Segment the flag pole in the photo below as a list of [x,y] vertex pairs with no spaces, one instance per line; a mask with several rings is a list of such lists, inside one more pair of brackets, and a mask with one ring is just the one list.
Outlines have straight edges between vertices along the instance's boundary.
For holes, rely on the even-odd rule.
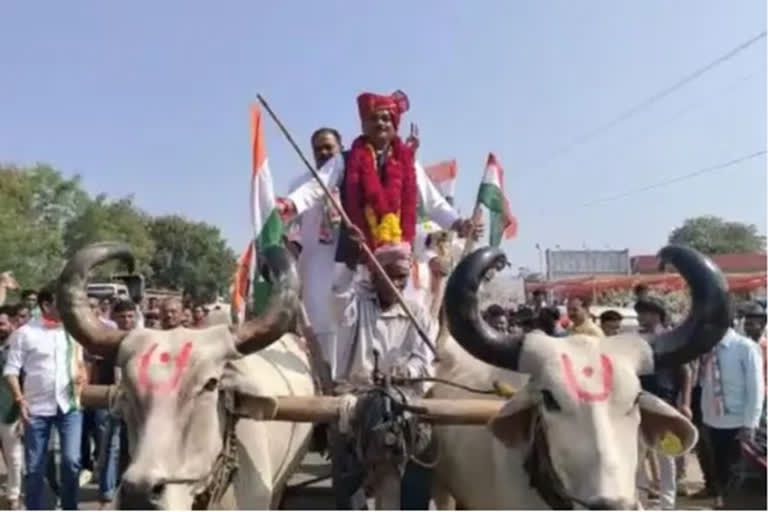
[[[305,156],[288,131],[263,97],[257,93],[257,98],[281,131],[320,186],[328,200],[339,215],[347,228],[352,230],[354,226],[340,203],[330,191],[327,185],[320,177],[317,171]],[[402,295],[388,276],[368,245],[364,241],[360,245],[370,260],[377,275],[384,281],[394,294],[397,301],[411,321],[420,337],[438,360],[437,352],[433,343],[429,338],[426,332],[416,319]]]

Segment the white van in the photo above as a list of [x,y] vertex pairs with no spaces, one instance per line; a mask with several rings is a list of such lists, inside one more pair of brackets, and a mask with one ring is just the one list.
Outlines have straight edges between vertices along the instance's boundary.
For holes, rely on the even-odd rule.
[[105,298],[116,299],[129,299],[128,289],[126,285],[117,283],[92,283],[87,286],[87,295],[90,297],[95,297],[101,299]]

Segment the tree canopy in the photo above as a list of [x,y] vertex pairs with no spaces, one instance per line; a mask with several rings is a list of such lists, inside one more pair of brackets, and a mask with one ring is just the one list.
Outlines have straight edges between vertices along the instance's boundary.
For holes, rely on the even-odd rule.
[[196,301],[211,301],[227,291],[236,265],[236,255],[225,243],[218,228],[202,222],[191,222],[177,215],[154,218],[150,226],[150,232],[155,244],[155,251],[151,263],[154,286],[183,288],[186,295]]
[[730,253],[758,252],[765,251],[766,236],[761,235],[755,225],[738,222],[727,221],[719,217],[713,216],[702,216],[688,219],[671,233],[669,237],[669,243],[686,245],[704,253],[710,255]]
[[[66,178],[58,171],[47,165],[24,167],[0,164],[0,271],[11,270],[22,288],[38,288],[58,275],[68,257],[87,244],[97,241],[119,241],[128,243],[137,259],[137,270],[145,275],[147,286],[184,290],[184,294],[197,301],[214,299],[227,290],[234,270],[235,254],[227,245],[218,228],[202,222],[194,222],[179,216],[153,217],[135,206],[132,196],[114,200],[102,194],[92,197],[82,188],[79,176]],[[117,269],[112,265],[96,271],[96,277],[107,278]]]

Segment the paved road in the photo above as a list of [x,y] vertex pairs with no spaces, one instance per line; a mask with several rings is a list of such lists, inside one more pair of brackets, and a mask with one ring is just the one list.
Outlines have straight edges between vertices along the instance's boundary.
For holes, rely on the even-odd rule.
[[[330,479],[303,488],[299,493],[288,492],[284,500],[283,508],[295,510],[331,510],[335,509],[330,486]],[[308,455],[299,470],[293,477],[288,485],[293,485],[330,473],[330,464],[321,456],[313,453]],[[95,510],[99,509],[97,490],[96,485],[91,483],[81,489],[81,510]],[[698,465],[693,458],[689,457],[687,461],[688,475],[688,485],[694,492],[702,487],[702,479]],[[685,510],[705,510],[713,508],[711,501],[703,500],[692,500],[681,496],[678,501],[678,508]],[[2,457],[0,457],[0,479],[4,485],[6,474],[6,470]],[[51,493],[48,493],[49,509],[54,507]],[[0,501],[0,511],[8,506],[4,499]]]

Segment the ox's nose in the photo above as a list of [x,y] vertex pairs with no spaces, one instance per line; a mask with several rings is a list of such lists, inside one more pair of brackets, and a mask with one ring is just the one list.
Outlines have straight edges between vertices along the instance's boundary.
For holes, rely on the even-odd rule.
[[588,509],[593,510],[633,510],[638,508],[633,504],[621,499],[607,498],[600,498],[594,498],[589,500],[585,503]]
[[145,478],[123,478],[118,494],[119,502],[119,509],[126,510],[136,510],[159,509],[162,496],[165,491],[165,483],[159,480],[152,480]]

